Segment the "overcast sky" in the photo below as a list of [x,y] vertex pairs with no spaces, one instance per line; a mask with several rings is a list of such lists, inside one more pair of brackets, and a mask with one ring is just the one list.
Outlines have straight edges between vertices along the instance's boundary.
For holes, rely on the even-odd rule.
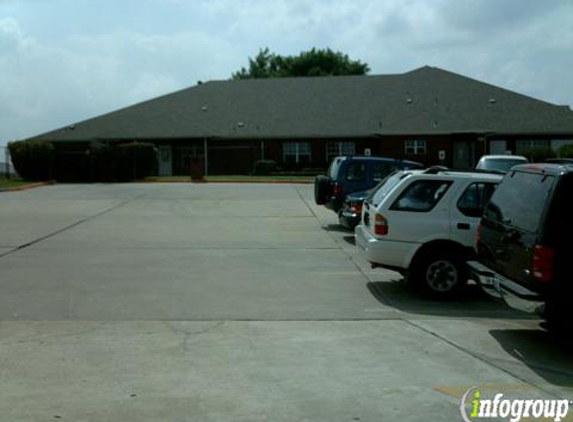
[[340,51],[369,64],[372,74],[401,73],[426,65],[436,66],[557,104],[573,104],[573,1],[533,0],[153,0],[0,0],[0,144],[34,135],[163,94],[194,85],[200,80],[227,79],[262,48],[284,55],[297,54],[315,47]]

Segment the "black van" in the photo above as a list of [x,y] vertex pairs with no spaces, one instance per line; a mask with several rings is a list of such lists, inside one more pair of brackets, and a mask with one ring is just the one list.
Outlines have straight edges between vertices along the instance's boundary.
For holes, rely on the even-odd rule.
[[504,300],[509,306],[527,312],[540,314],[546,318],[549,327],[561,333],[572,334],[571,317],[573,313],[573,274],[567,265],[573,265],[573,165],[544,164],[520,165],[512,168],[499,185],[487,205],[478,228],[477,243],[477,261],[468,262],[470,270],[486,292],[492,296]]

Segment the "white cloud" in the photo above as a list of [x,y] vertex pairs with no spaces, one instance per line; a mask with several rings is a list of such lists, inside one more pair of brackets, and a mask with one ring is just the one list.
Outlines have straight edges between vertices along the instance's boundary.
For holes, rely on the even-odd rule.
[[118,1],[54,0],[50,2],[5,0],[0,4],[0,39],[0,142],[32,135],[194,84],[199,80],[226,79],[265,46],[280,54],[295,54],[313,47],[330,47],[369,64],[373,73],[403,72],[427,64],[441,67],[553,102],[571,104],[573,100],[573,56],[573,2],[551,0],[487,0],[464,2],[457,0],[319,0],[310,2],[306,0],[128,0]]

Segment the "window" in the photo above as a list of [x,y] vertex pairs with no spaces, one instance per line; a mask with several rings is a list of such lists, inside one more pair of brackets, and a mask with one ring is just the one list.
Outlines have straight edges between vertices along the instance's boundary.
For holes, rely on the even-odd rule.
[[298,164],[305,163],[309,163],[311,159],[311,154],[310,143],[306,142],[284,142],[283,145],[283,159],[285,163],[294,163]]
[[405,211],[426,212],[431,211],[443,196],[451,184],[451,181],[433,180],[422,180],[411,183],[394,203],[390,209],[393,210]]
[[328,142],[327,147],[326,158],[328,163],[332,158],[337,156],[350,155],[355,155],[355,143],[351,141],[337,141],[335,142]]
[[480,217],[496,186],[494,183],[472,183],[462,195],[458,201],[457,206],[461,213],[469,217]]
[[539,149],[550,148],[550,140],[516,140],[516,154],[522,154],[527,151],[533,149]]
[[513,174],[506,176],[500,186],[493,195],[484,212],[484,218],[529,231],[536,231],[549,194],[554,184],[555,177],[537,174],[514,172]]
[[426,140],[409,140],[405,141],[405,154],[408,155],[425,155],[427,151],[427,145]]
[[366,163],[360,163],[351,163],[348,167],[346,173],[346,181],[363,181],[366,177],[367,167]]
[[396,171],[397,168],[393,166],[387,164],[379,163],[374,163],[373,166],[373,181],[378,182],[379,182],[395,171]]

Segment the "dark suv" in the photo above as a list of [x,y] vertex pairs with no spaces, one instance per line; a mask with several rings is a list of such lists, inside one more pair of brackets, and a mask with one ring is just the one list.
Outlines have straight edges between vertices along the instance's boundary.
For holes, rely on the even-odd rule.
[[360,156],[339,156],[334,158],[330,165],[326,175],[316,176],[314,189],[315,197],[315,202],[319,205],[324,205],[328,208],[338,213],[343,206],[346,195],[356,192],[367,190],[375,186],[389,174],[398,169],[412,169],[423,168],[422,164],[416,162],[389,158]]
[[569,269],[573,236],[573,165],[541,164],[530,164],[515,166],[505,177],[494,193],[486,207],[478,229],[477,242],[477,261],[468,262],[470,270],[486,292],[495,297],[503,300],[511,307],[531,313],[537,313],[545,317],[549,327],[562,334],[571,334],[571,319],[573,306],[573,280]]

